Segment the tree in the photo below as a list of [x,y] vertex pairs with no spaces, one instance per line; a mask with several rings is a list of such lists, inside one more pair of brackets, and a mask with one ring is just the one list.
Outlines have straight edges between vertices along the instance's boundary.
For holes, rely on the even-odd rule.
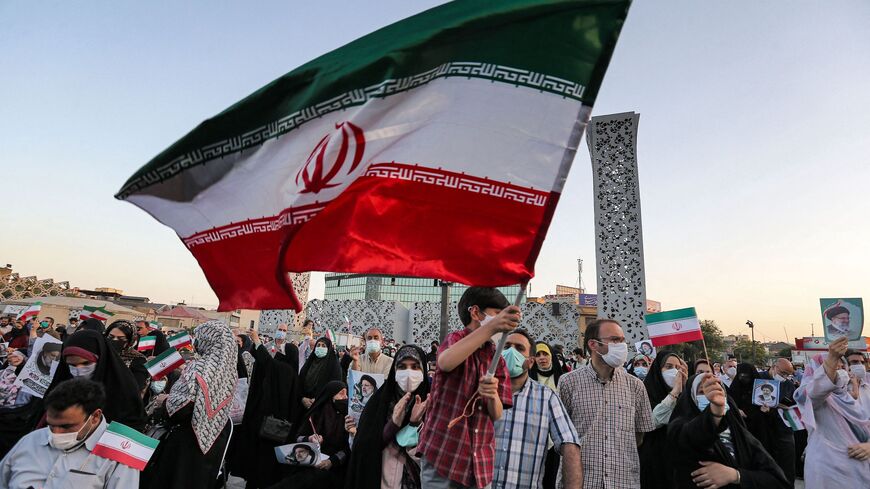
[[785,358],[791,358],[793,347],[788,347],[781,350],[780,351],[777,355],[778,357]]
[[[710,361],[714,363],[724,359],[725,346],[724,339],[721,331],[716,324],[714,320],[703,320],[701,323],[701,330],[704,337]],[[662,348],[662,351],[671,351],[680,355],[686,362],[691,364],[698,359],[704,358],[704,344],[700,341],[694,341],[694,342],[671,345]]]
[[746,363],[751,363],[757,365],[763,365],[767,363],[769,357],[763,345],[757,341],[753,342],[745,339],[741,339],[736,342],[734,346],[733,351],[739,362]]

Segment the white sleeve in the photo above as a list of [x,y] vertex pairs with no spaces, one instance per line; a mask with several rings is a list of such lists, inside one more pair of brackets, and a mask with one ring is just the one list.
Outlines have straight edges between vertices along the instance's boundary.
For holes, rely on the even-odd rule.
[[676,401],[669,393],[652,411],[652,414],[655,427],[657,429],[668,424],[672,413],[675,407]]

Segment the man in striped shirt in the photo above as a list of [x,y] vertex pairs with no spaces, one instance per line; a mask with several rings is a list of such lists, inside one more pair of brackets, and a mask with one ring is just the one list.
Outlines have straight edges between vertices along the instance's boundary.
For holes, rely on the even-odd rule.
[[578,436],[564,406],[554,391],[529,378],[528,372],[534,361],[532,348],[535,343],[528,332],[522,329],[516,329],[508,336],[503,354],[511,380],[511,388],[513,395],[513,408],[504,412],[503,418],[495,423],[496,450],[493,489],[536,489],[542,486],[548,439],[552,439],[555,449],[561,452],[563,463],[563,488],[579,488],[582,480],[582,469]]

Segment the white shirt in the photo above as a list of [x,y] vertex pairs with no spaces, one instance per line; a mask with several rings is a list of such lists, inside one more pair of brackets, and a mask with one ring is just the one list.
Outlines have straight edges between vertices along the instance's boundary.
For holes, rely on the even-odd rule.
[[31,432],[20,439],[0,463],[0,487],[5,488],[76,489],[122,489],[137,488],[139,484],[139,472],[133,468],[105,458],[93,455],[91,452],[106,429],[107,425],[104,417],[100,424],[82,445],[70,451],[59,450],[49,445],[49,428],[44,428]]

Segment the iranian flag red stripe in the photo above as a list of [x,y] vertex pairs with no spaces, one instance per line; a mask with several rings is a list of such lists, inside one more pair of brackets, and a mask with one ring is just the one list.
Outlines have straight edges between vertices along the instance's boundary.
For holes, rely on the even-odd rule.
[[[488,1],[468,0],[446,4],[384,28],[292,71],[194,130],[131,177],[118,194],[174,229],[197,259],[220,300],[219,310],[302,308],[288,284],[287,273],[316,270],[422,276],[468,284],[496,286],[526,282],[534,275],[534,265],[627,11],[628,0],[595,2],[518,0]],[[257,190],[235,197],[241,188]],[[535,39],[534,43],[517,43],[515,39]],[[234,266],[244,256],[246,267]]]
[[175,348],[169,348],[163,353],[146,363],[145,364],[146,369],[154,380],[159,380],[183,364],[184,360]]

